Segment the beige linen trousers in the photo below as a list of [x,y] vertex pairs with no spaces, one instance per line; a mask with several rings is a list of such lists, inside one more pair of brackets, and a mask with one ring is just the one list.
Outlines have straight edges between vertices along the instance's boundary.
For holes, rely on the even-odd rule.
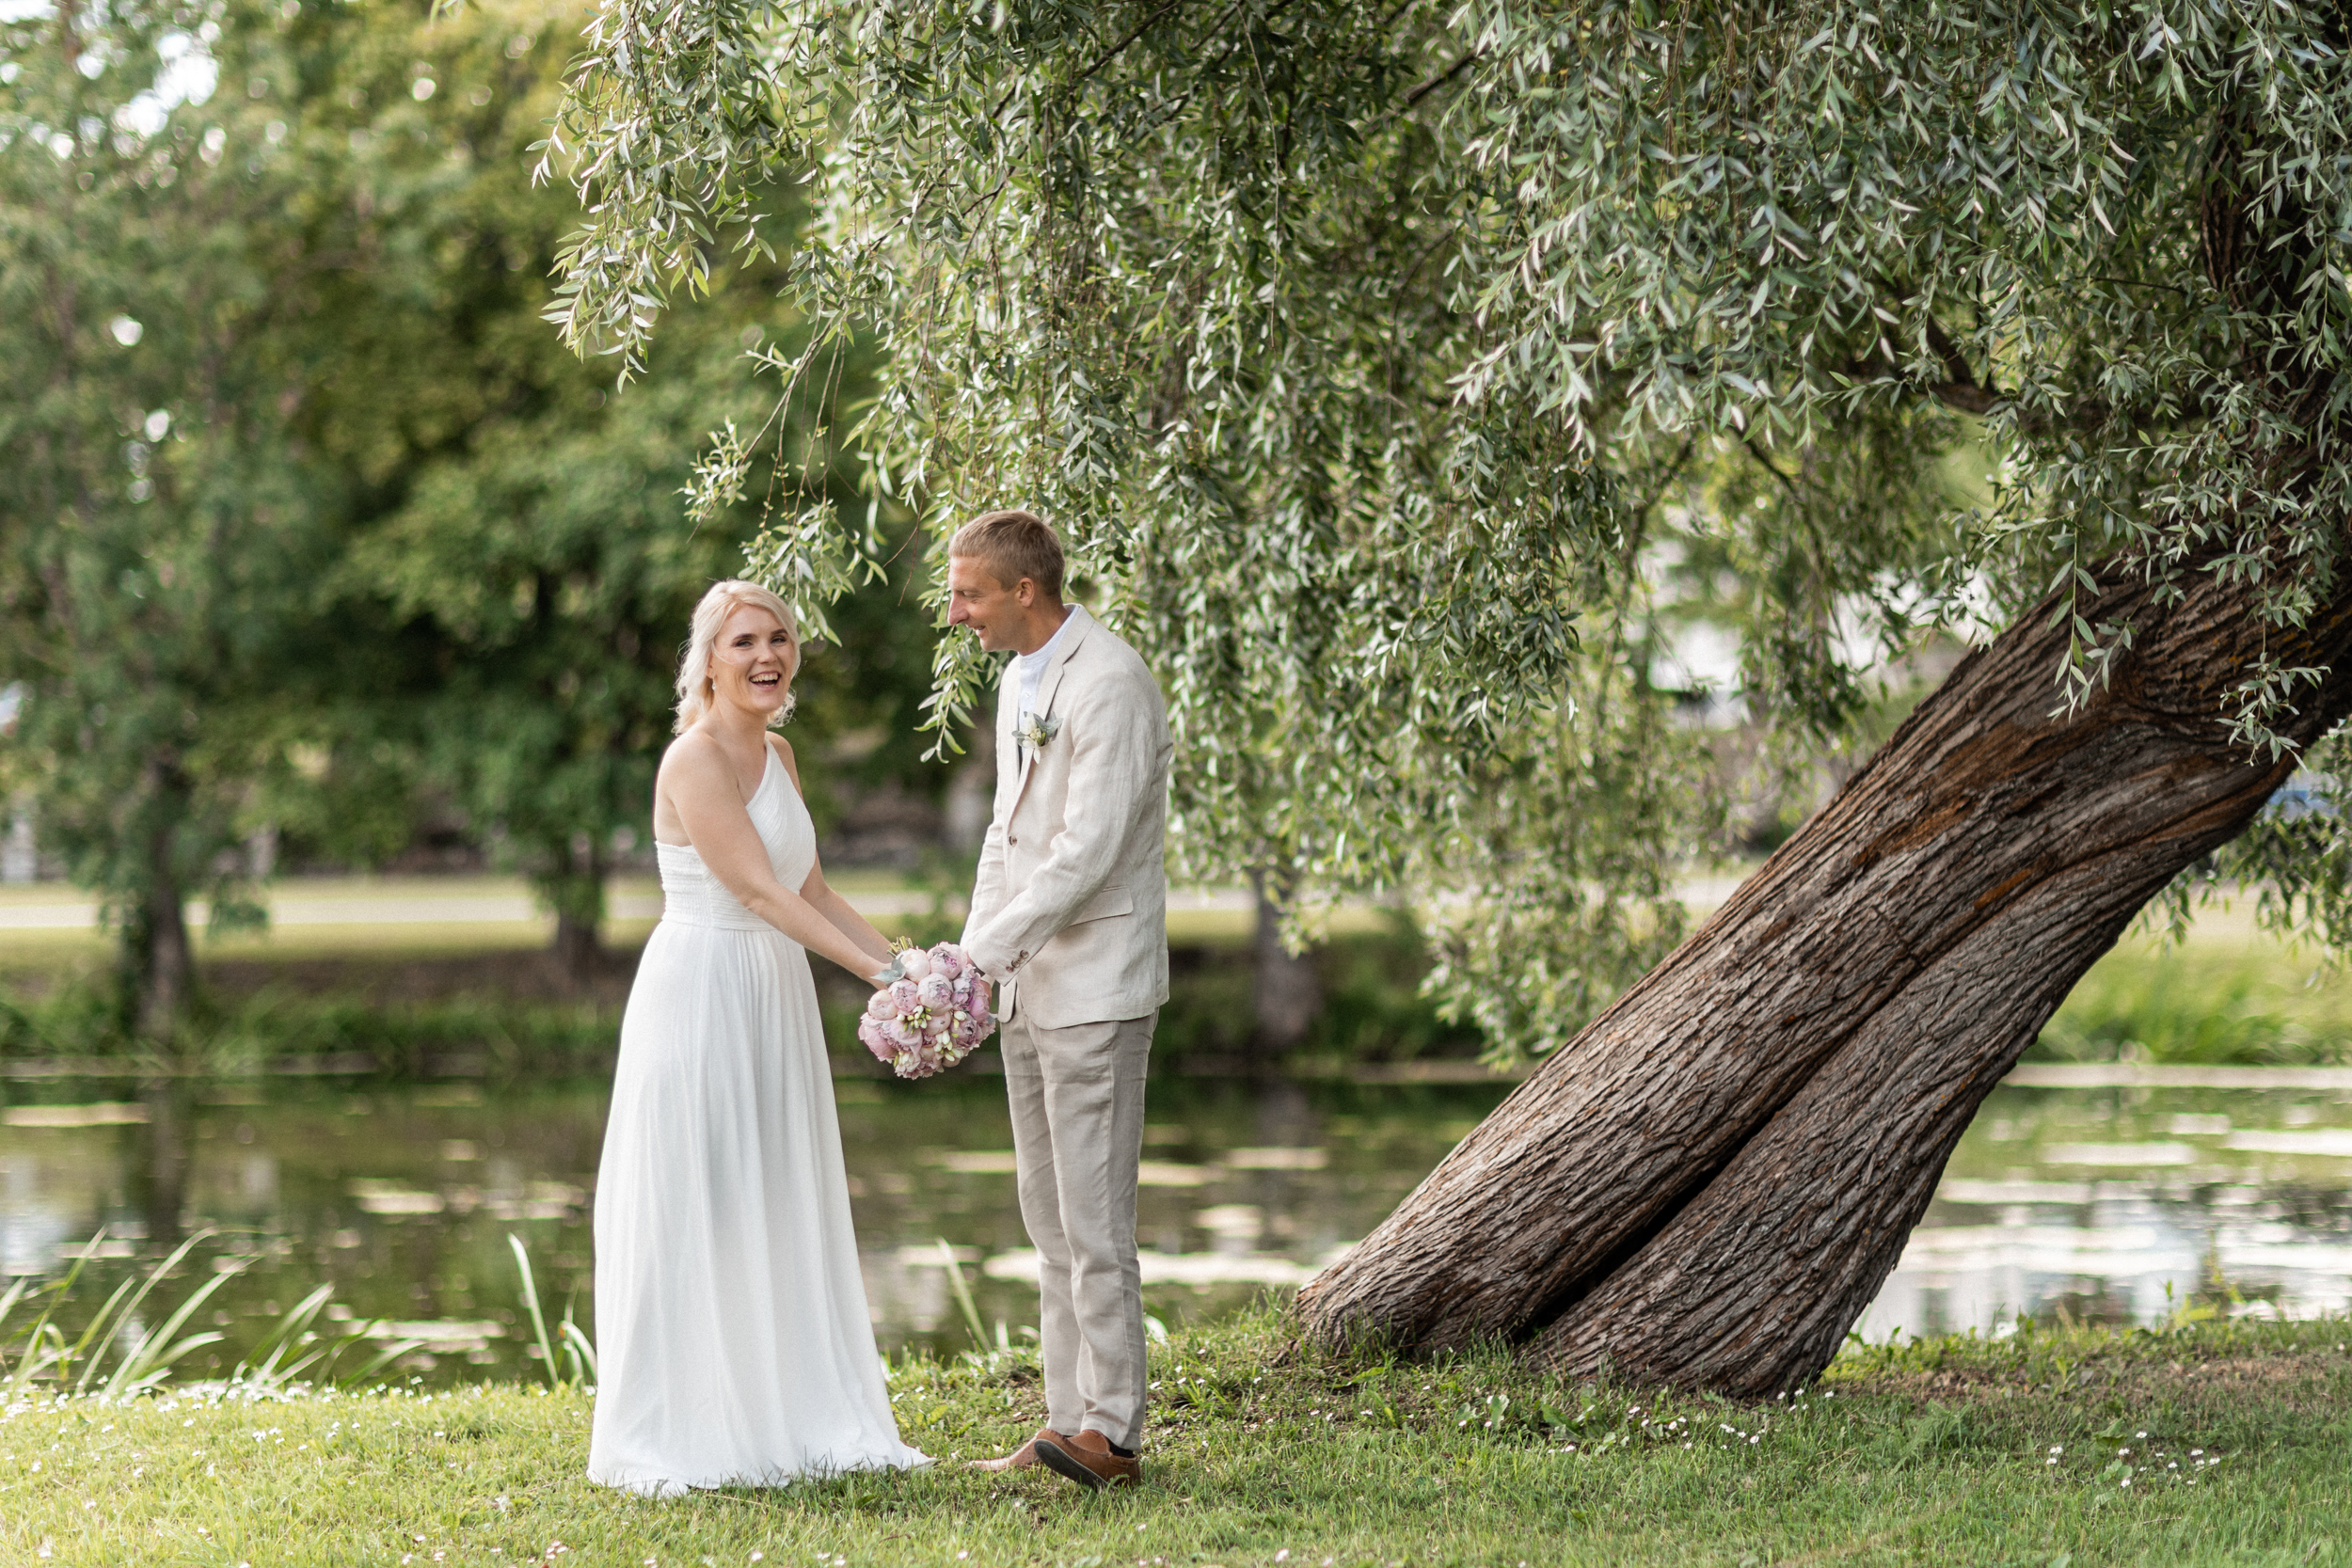
[[1018,675],[1008,662],[996,713],[997,785],[962,945],[1000,987],[1003,1051],[1025,1224],[1041,1258],[1041,1323],[1049,1427],[1067,1435],[1090,1428],[1124,1449],[1138,1446],[1145,1419],[1146,1355],[1135,1228],[1145,1081],[1152,1025],[1167,993],[1165,829],[1171,747],[1161,692],[1141,657],[1082,608],[1071,606],[1069,629],[1039,683],[1034,710],[1054,731],[1039,747],[1023,746]]

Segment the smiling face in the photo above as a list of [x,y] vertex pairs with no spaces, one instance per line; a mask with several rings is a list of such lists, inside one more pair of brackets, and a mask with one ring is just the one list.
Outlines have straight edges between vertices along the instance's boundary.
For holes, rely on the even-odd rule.
[[972,629],[984,651],[1027,653],[1041,645],[1060,625],[1063,608],[1056,603],[1049,610],[1035,582],[1025,577],[1010,586],[1001,581],[984,560],[977,556],[956,555],[949,558],[949,625]]
[[794,633],[771,610],[754,603],[737,607],[722,626],[711,651],[709,673],[713,706],[751,711],[765,724],[785,706],[801,658]]

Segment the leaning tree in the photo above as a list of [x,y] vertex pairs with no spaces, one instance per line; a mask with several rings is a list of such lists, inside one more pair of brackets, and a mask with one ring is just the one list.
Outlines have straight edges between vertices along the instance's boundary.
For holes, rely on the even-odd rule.
[[[2239,854],[2299,913],[2342,918],[2336,816],[2258,817],[2293,768],[2328,769],[2352,697],[2352,597],[2337,579],[2344,517],[2352,93],[2342,8],[2249,0],[1635,4],[836,0],[606,0],[548,151],[588,201],[557,315],[573,343],[636,367],[665,297],[696,284],[727,245],[777,245],[815,334],[786,395],[818,398],[839,345],[871,333],[890,370],[857,430],[875,490],[935,519],[1020,499],[1062,522],[1112,616],[1154,663],[1179,736],[1178,843],[1197,873],[1279,863],[1326,895],[1384,889],[1425,911],[1447,999],[1544,1063],[1370,1238],[1301,1294],[1309,1332],[1425,1348],[1500,1337],[1547,1364],[1763,1393],[1818,1371],[1885,1275],[1974,1108],[2135,912],[2218,852]],[[1655,676],[1661,624],[1704,588],[1740,632],[1743,699],[1781,736],[1836,736],[1866,701],[1863,668],[1939,626],[1980,644],[1817,816],[1687,941],[1666,879],[1710,814],[1704,749]],[[820,502],[777,522],[758,559],[811,597],[844,582],[850,538]],[[937,670],[943,738],[976,697],[979,656],[949,639]],[[755,193],[795,180],[808,216],[782,233]],[[1980,505],[1945,482],[1951,453],[1994,469]],[[747,451],[719,442],[702,482],[723,497]]]

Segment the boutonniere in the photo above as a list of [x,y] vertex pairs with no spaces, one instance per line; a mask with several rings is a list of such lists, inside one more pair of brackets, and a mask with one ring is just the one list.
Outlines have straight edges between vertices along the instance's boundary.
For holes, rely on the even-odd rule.
[[1058,718],[1049,715],[1041,715],[1024,710],[1015,730],[1017,736],[1025,748],[1033,752],[1041,750],[1058,733],[1060,722]]

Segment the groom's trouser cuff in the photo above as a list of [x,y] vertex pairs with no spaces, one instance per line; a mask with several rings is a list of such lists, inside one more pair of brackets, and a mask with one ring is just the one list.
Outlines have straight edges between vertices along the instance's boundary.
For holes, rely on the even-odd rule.
[[1091,1427],[1123,1448],[1138,1447],[1145,1417],[1146,1351],[1135,1231],[1136,1179],[1141,1148],[1145,1084],[1155,1013],[1139,1019],[1043,1030],[1018,1014],[1005,1025],[1002,1044],[1018,1161],[1019,1192],[1025,1224],[1041,1256],[1041,1338],[1045,1367],[1048,1425],[1066,1433]]

